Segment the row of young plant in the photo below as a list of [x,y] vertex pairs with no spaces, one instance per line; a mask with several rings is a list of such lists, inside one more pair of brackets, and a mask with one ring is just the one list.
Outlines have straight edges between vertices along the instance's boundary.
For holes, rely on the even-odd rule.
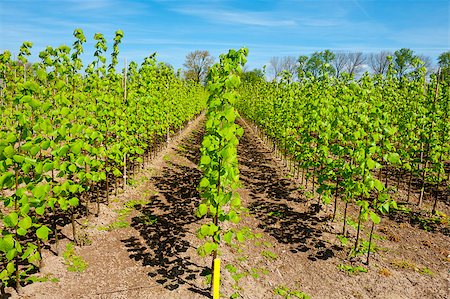
[[[345,202],[343,222],[343,235],[346,231],[348,205],[353,204],[359,207],[357,234],[354,250],[358,250],[361,221],[372,220],[370,238],[375,224],[380,223],[380,216],[397,207],[396,201],[410,201],[413,193],[417,196],[417,206],[422,204],[425,193],[434,194],[431,210],[435,214],[439,195],[448,192],[449,184],[450,136],[450,87],[437,75],[432,75],[428,83],[425,79],[425,68],[418,68],[413,80],[398,80],[391,66],[386,77],[364,75],[359,81],[345,75],[341,79],[331,78],[314,79],[290,83],[288,79],[277,82],[254,81],[245,83],[241,90],[242,97],[238,104],[239,111],[256,125],[269,140],[291,163],[290,167],[302,173],[302,183],[312,182],[312,188],[319,196],[317,205],[332,203],[334,207],[333,220],[336,216],[338,200]],[[401,189],[407,192],[392,192]]]
[[248,49],[244,48],[237,51],[233,50],[220,56],[220,62],[214,65],[211,69],[208,76],[208,88],[210,93],[207,104],[206,122],[205,126],[206,132],[201,147],[201,156],[199,168],[203,171],[203,176],[198,187],[202,200],[197,209],[197,217],[205,217],[209,220],[198,229],[198,238],[207,240],[196,250],[200,256],[212,255],[212,271],[213,299],[220,298],[219,288],[220,284],[220,260],[218,256],[222,240],[229,244],[234,240],[243,241],[244,236],[242,232],[228,226],[226,222],[236,223],[240,221],[241,202],[239,195],[235,190],[239,185],[239,174],[237,152],[238,138],[243,135],[243,129],[234,122],[238,116],[234,106],[239,97],[237,90],[241,83],[240,76],[248,54]]
[[154,54],[145,59],[141,65],[132,62],[120,73],[116,71],[118,64],[119,46],[124,34],[120,29],[115,34],[109,65],[106,61],[107,43],[102,33],[95,34],[95,51],[93,61],[83,70],[81,56],[86,39],[81,29],[75,29],[73,46],[48,47],[39,54],[40,61],[32,64],[27,61],[32,46],[30,42],[23,43],[16,61],[7,50],[0,54],[0,77],[1,81],[0,118],[0,279],[3,288],[14,280],[16,289],[32,270],[39,266],[42,246],[51,238],[55,240],[58,251],[58,230],[57,223],[63,219],[71,219],[74,241],[77,242],[75,217],[90,214],[89,202],[96,202],[95,215],[99,214],[101,201],[108,204],[110,191],[126,185],[127,172],[134,172],[134,167],[140,165],[174,132],[203,110],[206,104],[207,93],[202,86],[185,82],[177,76],[172,68],[156,61]]

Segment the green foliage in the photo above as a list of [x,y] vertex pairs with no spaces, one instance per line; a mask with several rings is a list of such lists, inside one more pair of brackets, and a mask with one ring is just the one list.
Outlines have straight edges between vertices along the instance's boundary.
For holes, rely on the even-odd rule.
[[[360,213],[352,225],[358,233],[354,247],[358,247],[360,233],[366,232],[361,228],[367,223],[377,225],[382,221],[382,216],[397,208],[395,188],[390,187],[386,172],[406,173],[408,180],[408,195],[412,193],[411,182],[417,179],[423,182],[423,188],[429,183],[435,191],[445,188],[446,175],[443,161],[449,160],[450,146],[449,97],[450,87],[432,74],[428,83],[425,79],[426,71],[417,57],[410,58],[407,50],[397,52],[397,65],[407,65],[408,78],[402,79],[397,76],[395,64],[391,62],[386,77],[363,75],[358,81],[348,76],[337,78],[326,75],[327,60],[332,59],[327,53],[315,53],[311,58],[299,57],[301,82],[282,81],[278,82],[245,82],[240,90],[241,96],[237,104],[238,110],[264,133],[282,155],[296,167],[305,190],[304,194],[307,199],[315,199],[314,204],[334,204],[333,220],[336,215],[339,200],[344,202],[347,207],[356,206]],[[314,75],[306,70],[314,64]],[[275,211],[270,216],[281,216]],[[347,219],[343,219],[345,232]],[[313,191],[309,188],[311,180]]]
[[[132,61],[123,72],[117,72],[120,43],[124,35],[123,30],[117,30],[111,48],[111,63],[106,67],[107,42],[102,33],[94,34],[95,48],[94,61],[83,69],[82,53],[86,38],[81,29],[75,29],[73,33],[75,40],[72,46],[47,47],[37,55],[41,61],[31,64],[26,61],[31,52],[32,43],[26,42],[21,46],[17,61],[12,60],[10,51],[0,52],[0,79],[2,83],[0,102],[0,187],[2,210],[0,238],[0,260],[6,260],[6,268],[0,270],[0,279],[5,283],[15,278],[17,288],[26,276],[26,271],[40,260],[39,246],[57,235],[42,223],[48,223],[50,215],[72,215],[80,205],[86,205],[85,192],[106,193],[107,201],[109,193],[99,189],[124,175],[124,166],[129,173],[132,164],[139,165],[145,156],[167,137],[168,133],[178,130],[189,120],[202,111],[206,105],[207,92],[202,86],[181,80],[170,67],[150,56],[140,66]],[[119,221],[107,229],[126,226],[124,221]]]
[[220,62],[212,67],[209,74],[208,87],[210,94],[208,101],[208,105],[206,125],[206,133],[202,142],[200,164],[203,175],[198,187],[202,200],[197,209],[197,217],[210,216],[212,222],[202,225],[198,232],[198,238],[212,238],[198,248],[198,253],[203,256],[211,254],[216,255],[222,238],[229,244],[234,237],[241,242],[243,238],[243,232],[222,231],[220,223],[224,221],[235,223],[239,222],[240,202],[239,194],[234,191],[239,185],[239,173],[236,147],[238,143],[238,137],[242,136],[243,130],[235,122],[238,115],[234,108],[238,95],[236,91],[240,83],[240,74],[245,63],[248,50],[242,49],[237,51],[231,50],[225,55],[221,55]]

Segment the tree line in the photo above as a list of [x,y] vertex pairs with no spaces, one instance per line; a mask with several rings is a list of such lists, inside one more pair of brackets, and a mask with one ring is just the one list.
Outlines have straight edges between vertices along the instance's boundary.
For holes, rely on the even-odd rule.
[[293,56],[275,57],[271,58],[268,65],[270,74],[275,80],[279,80],[288,73],[291,75],[292,79],[302,80],[307,77],[311,76],[317,78],[325,75],[340,78],[344,73],[354,77],[360,75],[366,71],[376,75],[385,75],[391,63],[399,80],[409,76],[416,70],[421,67],[425,67],[428,74],[436,72],[438,68],[448,71],[450,64],[450,51],[442,53],[438,58],[438,65],[435,69],[432,60],[429,56],[421,55],[416,54],[413,50],[407,48],[403,48],[393,52],[385,51],[381,51],[377,53],[370,53],[343,51],[335,51],[327,50],[315,52],[309,56],[305,55],[301,55],[297,58]]
[[[425,67],[428,75],[437,72],[439,68],[448,82],[450,79],[450,51],[444,52],[439,55],[437,66],[434,66],[431,58],[425,55],[417,54],[412,50],[408,48],[402,48],[394,52],[382,51],[375,53],[369,53],[345,51],[333,51],[329,50],[317,51],[309,55],[272,57],[266,65],[261,69],[255,69],[243,73],[244,77],[249,80],[262,79],[267,76],[276,81],[280,80],[284,78],[290,81],[296,80],[301,81],[307,78],[319,78],[325,76],[329,76],[340,78],[344,76],[357,77],[366,71],[375,75],[386,75],[388,69],[391,64],[399,80],[403,78],[410,78],[418,68]],[[215,60],[208,51],[202,51],[198,50],[187,54],[184,65],[185,69],[184,74],[185,79],[197,82],[205,82],[209,69]]]

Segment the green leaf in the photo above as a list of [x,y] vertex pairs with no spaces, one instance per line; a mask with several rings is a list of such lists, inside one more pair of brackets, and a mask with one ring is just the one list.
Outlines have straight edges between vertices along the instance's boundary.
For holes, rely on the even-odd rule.
[[199,186],[202,188],[206,188],[210,185],[209,180],[205,177],[203,177],[200,182]]
[[241,206],[241,201],[240,197],[238,193],[236,193],[233,195],[233,199],[231,201],[231,206],[235,208],[237,208]]
[[375,213],[371,211],[370,213],[370,217],[374,224],[379,224],[381,220],[381,218]]
[[233,235],[233,232],[231,231],[229,231],[225,233],[223,237],[225,241],[227,244],[231,244]]
[[376,179],[372,182],[374,182],[374,186],[378,191],[382,191],[384,189],[384,185],[383,184],[380,180]]
[[3,251],[1,252],[6,253],[13,248],[14,248],[14,240],[12,235],[11,234],[3,237],[1,238],[0,236],[0,251]]
[[8,227],[15,227],[18,223],[18,214],[16,212],[12,212],[6,216],[3,220],[4,224]]
[[67,145],[65,145],[61,147],[58,151],[58,156],[60,156],[61,157],[66,155],[69,149],[69,146]]
[[75,143],[71,146],[71,150],[74,154],[79,155],[81,152],[81,150],[83,146],[83,142],[81,141]]
[[198,215],[196,216],[200,217],[205,216],[208,210],[208,209],[206,204],[203,203],[199,205],[198,210]]
[[225,118],[226,118],[228,122],[234,122],[235,120],[235,116],[236,118],[234,108],[230,107],[223,113],[225,114]]
[[29,151],[32,157],[36,156],[39,151],[40,151],[40,147],[38,146],[34,146],[29,150],[31,151]]
[[400,157],[398,153],[389,153],[387,159],[390,162],[388,163],[395,164],[399,164],[400,162]]
[[2,186],[11,187],[14,183],[14,173],[12,172],[5,172],[0,178],[0,189]]
[[202,165],[207,165],[211,163],[211,158],[209,156],[205,155],[204,154],[201,158],[200,163]]
[[36,215],[37,214],[42,216],[43,214],[44,216],[45,210],[45,205],[42,205],[42,206],[35,208]]
[[15,155],[14,154],[13,159],[16,163],[21,164],[24,160],[26,158],[20,155]]
[[32,219],[28,216],[26,216],[20,220],[18,224],[19,227],[25,229],[25,230],[29,229],[32,225]]
[[70,172],[75,173],[77,170],[77,166],[74,164],[70,164],[68,168]]
[[113,172],[114,176],[119,177],[122,175],[122,172],[116,168],[113,170]]
[[73,198],[69,199],[68,203],[73,207],[77,207],[79,204],[79,199],[76,197],[71,197]]
[[36,236],[40,239],[46,241],[48,240],[48,236],[51,230],[47,227],[47,226],[43,225],[37,229],[36,232]]
[[47,193],[47,189],[46,191],[48,185],[42,185],[42,184],[34,187],[32,191],[33,196],[40,199],[44,197]]
[[209,226],[205,224],[203,224],[200,229],[200,233],[202,237],[208,236],[209,234]]
[[18,251],[17,250],[16,248],[13,248],[7,252],[6,255],[7,260],[9,261],[13,260],[16,256]]
[[375,168],[376,164],[376,163],[373,159],[369,158],[366,161],[367,166],[369,170],[371,170]]
[[9,158],[13,158],[15,152],[13,146],[10,145],[5,148],[4,148],[3,152],[5,156],[5,157]]
[[9,262],[6,267],[6,269],[9,274],[13,274],[15,271],[15,263],[13,262]]
[[17,230],[17,234],[21,236],[25,236],[27,234],[27,230],[23,228],[20,228],[20,226]]
[[207,148],[209,148],[211,144],[210,138],[205,137],[202,142],[202,147]]
[[245,238],[242,232],[240,231],[236,233],[236,239],[240,242],[244,242]]

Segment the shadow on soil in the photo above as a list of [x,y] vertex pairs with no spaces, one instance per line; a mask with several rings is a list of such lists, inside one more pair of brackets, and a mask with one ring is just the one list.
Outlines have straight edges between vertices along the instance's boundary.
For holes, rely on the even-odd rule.
[[313,261],[319,259],[325,260],[335,256],[335,251],[342,250],[339,246],[331,246],[320,239],[322,232],[321,226],[327,219],[318,217],[312,204],[309,211],[301,212],[295,211],[291,206],[308,206],[307,201],[301,195],[292,181],[277,174],[276,163],[268,156],[268,152],[247,132],[241,139],[238,150],[241,169],[241,180],[250,192],[251,201],[248,207],[251,213],[261,223],[257,226],[273,236],[279,243],[290,244],[292,253],[303,252],[309,252],[308,258]]
[[[204,276],[210,272],[208,268],[199,265],[191,261],[191,257],[186,254],[187,250],[194,246],[187,240],[188,225],[199,220],[195,215],[195,210],[199,200],[199,195],[196,188],[201,177],[201,172],[195,168],[177,164],[168,161],[160,176],[152,178],[159,194],[150,197],[150,203],[140,208],[142,216],[133,217],[131,225],[137,230],[145,241],[145,244],[133,237],[122,241],[128,249],[131,258],[142,262],[150,271],[148,275],[156,278],[157,282],[169,290],[175,290],[184,284],[189,285],[188,290],[210,298],[209,288],[202,288],[195,284],[198,276]],[[180,146],[183,155],[195,163],[198,159],[198,143],[193,143],[197,138],[191,134]]]

